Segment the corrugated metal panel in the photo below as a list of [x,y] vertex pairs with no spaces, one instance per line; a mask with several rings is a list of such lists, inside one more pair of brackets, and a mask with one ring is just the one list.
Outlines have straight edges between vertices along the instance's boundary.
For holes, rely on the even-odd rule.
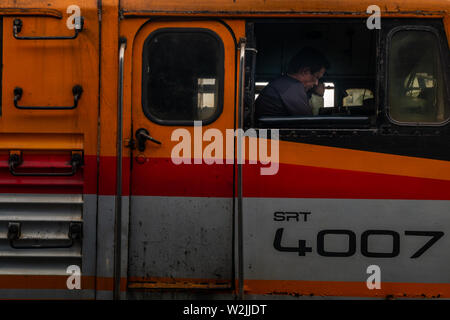
[[[71,265],[81,266],[82,259],[81,240],[77,239],[73,240],[73,246],[68,239],[70,222],[83,223],[83,208],[84,204],[82,195],[59,195],[1,194],[0,199],[0,274],[66,274],[66,268]],[[15,245],[20,246],[38,243],[42,245],[53,244],[57,245],[66,244],[67,248],[37,248],[18,249],[13,247],[8,237],[8,227],[11,222],[20,223],[21,229],[21,234],[18,240],[14,240]]]

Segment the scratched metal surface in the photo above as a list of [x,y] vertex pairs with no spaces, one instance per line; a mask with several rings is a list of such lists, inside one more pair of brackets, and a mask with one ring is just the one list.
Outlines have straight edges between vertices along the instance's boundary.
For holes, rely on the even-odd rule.
[[159,197],[131,196],[131,205],[129,251],[129,277],[141,277],[184,278],[226,280],[232,280],[232,199],[216,198]]

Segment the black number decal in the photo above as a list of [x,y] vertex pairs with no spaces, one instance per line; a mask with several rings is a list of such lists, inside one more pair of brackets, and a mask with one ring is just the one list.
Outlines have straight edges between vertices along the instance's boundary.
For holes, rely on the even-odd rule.
[[306,241],[304,240],[299,240],[298,243],[298,247],[282,247],[281,243],[283,234],[284,228],[280,228],[278,229],[277,229],[273,245],[276,250],[283,252],[298,252],[299,257],[300,256],[305,256],[307,252],[312,252],[312,248],[310,247],[306,247]]
[[[349,230],[323,230],[318,233],[317,238],[317,249],[318,253],[322,256],[331,257],[349,257],[355,254],[356,250],[356,237],[355,233]],[[349,242],[349,248],[347,252],[335,252],[325,251],[325,234],[342,235],[347,235]]]
[[412,256],[410,257],[413,259],[418,258],[444,235],[444,232],[434,231],[405,231],[405,235],[409,236],[428,236],[432,237],[427,243]]
[[[400,234],[394,231],[382,230],[369,230],[364,232],[361,236],[361,252],[364,256],[368,257],[385,258],[390,258],[398,256],[400,251]],[[393,245],[392,252],[385,253],[377,252],[369,252],[368,247],[368,240],[370,235],[384,235],[391,236],[393,240]]]
[[[361,254],[366,257],[375,258],[392,258],[397,257],[400,253],[400,235],[398,232],[387,230],[367,230],[361,234]],[[356,234],[350,230],[322,230],[317,235],[317,253],[322,256],[329,257],[348,257],[353,256],[356,252]],[[289,252],[298,253],[298,256],[304,256],[308,253],[312,253],[312,248],[306,246],[306,240],[298,240],[298,247],[285,247],[281,245],[284,231],[284,228],[279,228],[276,232],[273,245],[276,250],[282,252]],[[409,258],[415,259],[420,257],[429,249],[441,238],[444,236],[444,232],[438,231],[405,231],[405,236],[416,236],[431,237],[431,239],[427,242],[416,252]],[[348,250],[344,252],[339,252],[329,251],[325,249],[325,235],[344,235],[348,237]],[[369,251],[369,238],[372,236],[388,236],[392,238],[392,252],[373,252]]]

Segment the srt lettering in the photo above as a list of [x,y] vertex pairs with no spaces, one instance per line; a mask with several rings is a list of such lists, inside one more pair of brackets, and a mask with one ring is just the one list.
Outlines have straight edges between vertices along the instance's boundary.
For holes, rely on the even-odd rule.
[[286,222],[293,221],[300,222],[300,220],[307,222],[309,214],[310,216],[312,212],[275,212],[274,215],[274,221],[279,222]]

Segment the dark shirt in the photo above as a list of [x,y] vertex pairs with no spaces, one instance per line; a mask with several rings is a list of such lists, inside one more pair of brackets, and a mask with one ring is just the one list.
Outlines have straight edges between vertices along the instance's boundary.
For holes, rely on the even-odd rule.
[[259,118],[263,116],[297,116],[312,115],[312,109],[309,102],[305,88],[301,82],[287,75],[279,78],[271,82],[263,89],[255,102],[256,110],[256,117]]

